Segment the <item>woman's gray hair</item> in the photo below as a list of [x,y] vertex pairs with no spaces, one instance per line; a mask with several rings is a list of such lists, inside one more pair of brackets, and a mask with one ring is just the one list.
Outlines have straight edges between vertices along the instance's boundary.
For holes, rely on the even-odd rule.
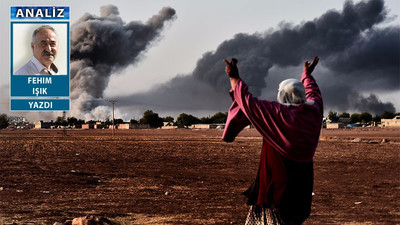
[[34,30],[32,36],[32,43],[35,43],[35,38],[37,33],[41,30],[46,29],[48,29],[52,30],[57,36],[57,33],[53,27],[49,25],[43,25],[39,27]]
[[302,84],[300,80],[296,79],[289,79],[282,81],[279,86],[277,98],[278,102],[282,104],[293,105],[302,104],[306,102],[305,89],[304,85]]

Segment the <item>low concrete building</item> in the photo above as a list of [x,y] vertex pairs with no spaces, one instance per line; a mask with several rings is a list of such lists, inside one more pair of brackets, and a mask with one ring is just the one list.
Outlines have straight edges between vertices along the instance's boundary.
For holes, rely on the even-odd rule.
[[381,126],[384,127],[400,127],[400,116],[396,116],[392,119],[381,119]]
[[225,124],[194,124],[189,127],[189,128],[194,129],[223,129],[225,128]]
[[94,129],[104,129],[106,127],[104,123],[100,122],[96,122],[96,124],[94,124]]
[[194,129],[213,129],[212,124],[194,124],[189,127],[189,128]]
[[130,123],[126,123],[124,124],[118,124],[117,128],[120,129],[131,129],[131,124]]
[[327,123],[326,126],[327,129],[336,129],[343,128],[345,127],[343,123]]
[[[119,124],[115,125],[115,129],[121,129],[119,130],[126,129],[150,129],[150,125],[148,124],[135,124],[129,123],[125,123],[123,124]],[[109,129],[113,129],[113,125],[111,125],[110,124]]]
[[82,124],[82,129],[94,129],[94,124]]
[[48,129],[52,127],[53,125],[54,127],[54,123],[52,122],[43,122],[42,120],[34,123],[34,128],[37,129]]
[[114,129],[112,128],[117,129],[118,129],[118,124],[116,125],[110,125],[109,124],[108,129]]
[[82,124],[75,124],[77,125],[73,125],[72,128],[77,129],[82,129]]

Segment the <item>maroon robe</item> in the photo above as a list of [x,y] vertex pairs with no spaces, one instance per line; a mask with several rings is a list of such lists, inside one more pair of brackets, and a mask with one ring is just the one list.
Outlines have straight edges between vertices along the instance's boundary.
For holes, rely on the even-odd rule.
[[311,74],[303,73],[301,80],[305,88],[307,103],[296,105],[287,105],[276,102],[259,100],[251,95],[246,84],[240,78],[235,88],[230,91],[233,103],[228,113],[228,117],[222,139],[228,142],[232,142],[242,129],[251,123],[263,137],[263,143],[259,168],[256,179],[249,189],[244,193],[248,200],[248,204],[279,208],[283,220],[287,222],[294,221],[303,222],[310,214],[313,182],[313,164],[312,160],[318,143],[323,114],[323,102],[319,88]]

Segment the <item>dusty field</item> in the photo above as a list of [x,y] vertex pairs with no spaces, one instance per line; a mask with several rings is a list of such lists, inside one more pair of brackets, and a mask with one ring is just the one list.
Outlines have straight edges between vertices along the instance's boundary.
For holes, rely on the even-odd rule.
[[[117,131],[114,138],[110,137],[111,131],[68,130],[65,138],[60,131],[42,130],[2,131],[0,133],[0,224],[48,224],[88,214],[100,215],[123,224],[243,224],[248,208],[241,194],[253,181],[257,170],[262,140],[255,130],[243,131],[237,141],[230,144],[222,142],[220,138],[222,131],[214,130],[141,130]],[[323,130],[320,143],[315,158],[315,182],[312,214],[306,224],[400,224],[400,130],[376,129],[354,129],[350,130]],[[354,142],[350,142],[355,138],[362,138]],[[387,139],[386,143],[381,143],[382,139]]]

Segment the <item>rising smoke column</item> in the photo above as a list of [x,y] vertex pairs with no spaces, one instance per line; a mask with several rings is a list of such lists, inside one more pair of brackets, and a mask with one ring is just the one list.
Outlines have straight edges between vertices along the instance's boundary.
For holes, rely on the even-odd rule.
[[175,10],[171,8],[166,7],[162,9],[145,23],[134,21],[126,23],[119,17],[118,7],[111,5],[101,7],[101,12],[99,16],[88,14],[83,15],[71,28],[71,91],[72,109],[71,114],[82,118],[85,114],[90,117],[95,115],[88,115],[95,107],[106,102],[95,101],[103,98],[104,91],[108,84],[111,74],[123,69],[135,63],[140,59],[140,55],[150,46],[152,42],[158,38],[166,22],[170,21],[175,18]]
[[[301,65],[305,59],[311,59],[317,54],[331,71],[340,72],[341,75],[345,76],[356,71],[367,71],[371,69],[381,69],[389,66],[392,72],[379,75],[385,77],[390,84],[397,85],[400,78],[394,72],[398,71],[399,54],[395,54],[399,49],[398,34],[399,28],[380,29],[373,27],[385,20],[386,12],[383,0],[372,0],[367,2],[361,2],[355,5],[350,1],[345,2],[342,12],[332,10],[315,19],[296,26],[282,22],[279,29],[261,34],[237,34],[233,39],[223,42],[216,51],[207,53],[198,62],[193,75],[201,80],[205,80],[214,87],[229,86],[224,77],[218,76],[221,72],[221,59],[230,56],[239,59],[241,74],[257,96],[261,93],[262,88],[267,87],[264,78],[268,75],[268,71],[272,66],[283,67]],[[380,49],[379,42],[387,43],[384,49]],[[379,58],[375,55],[378,48]],[[361,73],[356,75],[363,78]]]
[[[400,82],[399,78],[400,44],[399,39],[400,31],[399,26],[382,28],[377,26],[386,20],[387,14],[383,0],[370,0],[357,3],[346,1],[341,11],[331,10],[325,13],[318,18],[295,25],[283,22],[278,28],[264,33],[248,34],[240,33],[220,44],[215,51],[205,53],[198,61],[193,73],[186,76],[180,76],[146,93],[135,94],[124,99],[133,103],[146,102],[153,105],[162,104],[167,99],[174,99],[177,95],[180,101],[169,101],[175,107],[186,109],[201,109],[207,107],[211,110],[225,110],[229,102],[220,93],[226,94],[230,87],[224,72],[223,58],[236,57],[239,61],[240,73],[255,96],[263,95],[266,99],[275,100],[279,82],[290,77],[300,77],[303,61],[310,60],[316,55],[320,57],[320,64],[316,70],[315,75],[323,93],[325,104],[328,108],[333,108],[344,110],[369,111],[373,113],[381,113],[385,110],[394,111],[393,103],[383,103],[373,93],[367,97],[363,97],[362,93],[374,91],[389,91],[398,90]],[[199,87],[204,88],[206,84],[210,86],[205,94]],[[185,93],[185,96],[179,96],[179,93]],[[270,83],[268,88],[266,80]],[[179,90],[192,90],[181,92]]]

